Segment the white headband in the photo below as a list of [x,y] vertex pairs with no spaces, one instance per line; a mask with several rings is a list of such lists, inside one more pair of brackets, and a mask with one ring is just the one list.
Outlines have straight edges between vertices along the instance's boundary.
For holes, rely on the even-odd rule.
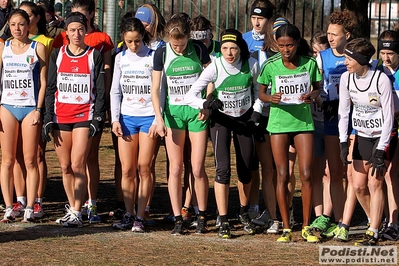
[[209,38],[211,33],[210,29],[206,29],[208,30],[200,31],[191,31],[191,39],[198,40],[203,40]]

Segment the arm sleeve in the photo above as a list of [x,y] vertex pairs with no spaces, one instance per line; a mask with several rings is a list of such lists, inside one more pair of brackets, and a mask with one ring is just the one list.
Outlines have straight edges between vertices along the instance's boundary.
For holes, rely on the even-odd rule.
[[54,115],[55,91],[56,93],[57,87],[57,67],[56,63],[57,59],[60,49],[58,48],[54,50],[53,51],[50,57],[47,78],[47,85],[45,97],[45,117],[46,122],[51,121],[53,121]]
[[120,82],[121,71],[119,66],[120,66],[119,62],[120,62],[121,53],[120,53],[116,56],[114,66],[113,79],[110,92],[110,96],[111,118],[111,123],[118,121],[119,121],[120,115],[122,97],[122,93],[121,89]]
[[207,47],[200,41],[196,40],[192,40],[194,45],[194,47],[199,58],[202,64],[205,65],[209,63],[211,61]]
[[203,109],[203,105],[206,100],[201,98],[197,96],[201,94],[202,90],[206,88],[208,84],[215,81],[216,77],[216,68],[214,63],[212,63],[207,67],[206,67],[197,80],[192,86],[185,96],[184,97],[185,104],[197,109]]
[[389,144],[391,136],[390,136],[393,128],[394,118],[394,106],[392,92],[392,86],[390,81],[388,77],[383,73],[381,74],[378,85],[379,90],[381,94],[380,98],[383,118],[383,125],[381,134],[378,145],[377,144],[377,149],[381,150],[385,150],[385,149]]
[[339,93],[340,97],[339,98],[339,102],[338,117],[339,121],[338,123],[339,135],[339,139],[341,143],[343,142],[347,142],[348,136],[348,126],[350,115],[351,102],[348,87],[349,77],[350,77],[348,72],[344,72],[346,73],[343,73],[340,80]]
[[95,81],[96,95],[94,107],[94,111],[93,115],[95,116],[99,116],[103,118],[103,120],[105,119],[106,101],[104,78],[104,75],[102,74],[103,70],[103,63],[101,53],[96,50],[93,51],[94,55],[95,71]]
[[166,49],[166,48],[164,45],[160,47],[155,51],[153,65],[153,69],[157,71],[163,71],[164,65],[164,56]]
[[263,103],[258,97],[259,87],[258,78],[260,70],[259,67],[258,61],[252,58],[250,58],[250,61],[252,65],[251,72],[251,73],[253,80],[253,86],[254,102],[253,107],[254,111],[259,113],[262,114],[263,107]]

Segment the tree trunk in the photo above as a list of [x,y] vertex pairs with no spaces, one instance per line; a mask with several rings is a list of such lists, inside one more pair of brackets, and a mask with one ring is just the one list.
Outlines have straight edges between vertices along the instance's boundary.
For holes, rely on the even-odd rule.
[[358,20],[358,27],[355,27],[354,32],[352,32],[352,33],[355,38],[362,37],[366,38],[370,38],[370,25],[368,15],[368,7],[369,1],[361,0],[341,0],[341,10],[347,9],[354,12]]

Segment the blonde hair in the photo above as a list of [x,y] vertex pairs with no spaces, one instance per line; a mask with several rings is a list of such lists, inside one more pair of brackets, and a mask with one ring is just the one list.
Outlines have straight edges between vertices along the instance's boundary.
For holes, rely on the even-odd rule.
[[182,39],[186,37],[190,38],[191,34],[190,26],[189,22],[185,19],[180,17],[172,17],[167,23],[165,27],[165,31],[169,38],[178,39]]

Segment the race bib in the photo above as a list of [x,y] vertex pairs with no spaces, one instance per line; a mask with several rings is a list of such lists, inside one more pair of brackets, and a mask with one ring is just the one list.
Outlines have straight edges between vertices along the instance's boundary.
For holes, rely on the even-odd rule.
[[339,99],[339,85],[341,74],[331,74],[329,75],[328,86],[328,93],[329,99],[330,101],[334,100]]
[[310,91],[310,80],[308,72],[298,73],[300,74],[287,75],[283,75],[275,76],[276,92],[283,92],[282,98],[279,104],[301,104],[304,102],[299,98],[304,94],[308,94]]
[[9,78],[6,76],[3,80],[3,94],[7,99],[14,100],[23,100],[30,99],[34,94],[34,88],[33,84],[32,79],[21,79]]
[[251,101],[251,93],[250,89],[246,88],[246,89],[234,92],[224,91],[219,91],[218,94],[218,99],[222,101],[223,103],[223,109],[225,110],[221,111],[227,115],[234,117],[239,117],[245,113],[251,106],[252,102]]
[[57,79],[59,82],[57,87],[58,91],[58,100],[60,103],[75,104],[87,104],[90,100],[91,82],[90,78],[90,74],[66,73],[59,73]]
[[197,80],[199,75],[196,72],[195,74],[176,76],[167,76],[169,103],[171,105],[185,105],[184,102],[184,97],[191,87],[192,84]]
[[365,105],[354,105],[354,111],[352,115],[352,125],[354,129],[371,137],[375,137],[382,133],[383,121],[381,108],[374,107]]

